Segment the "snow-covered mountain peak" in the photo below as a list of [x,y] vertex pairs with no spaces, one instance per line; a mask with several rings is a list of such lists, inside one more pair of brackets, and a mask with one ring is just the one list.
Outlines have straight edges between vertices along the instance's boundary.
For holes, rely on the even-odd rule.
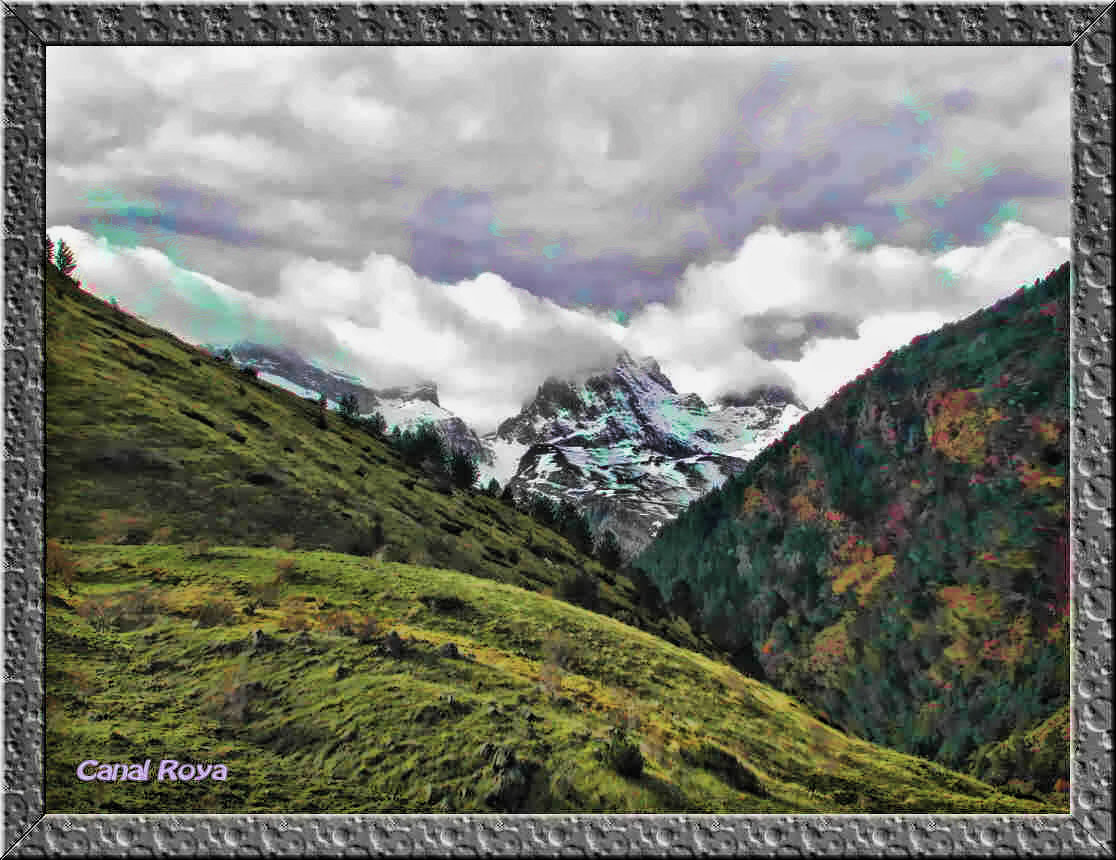
[[550,377],[540,386],[532,400],[484,440],[495,453],[491,471],[484,476],[511,483],[512,491],[543,494],[573,503],[589,513],[594,530],[613,529],[627,552],[635,552],[649,541],[663,522],[673,519],[684,506],[745,467],[745,462],[784,433],[804,412],[793,393],[770,386],[754,386],[719,399],[711,409],[696,393],[679,394],[653,358],[635,359],[621,351],[613,368],[565,379]]
[[746,462],[785,432],[805,411],[792,392],[779,386],[753,385],[718,397],[711,406],[694,393],[679,394],[653,357],[634,359],[625,351],[617,355],[614,366],[545,380],[518,414],[501,423],[496,432],[480,439],[463,421],[439,404],[437,388],[432,382],[378,389],[367,387],[351,374],[323,369],[288,349],[241,343],[230,349],[238,363],[255,365],[262,379],[315,400],[323,393],[334,410],[344,395],[355,395],[359,415],[382,414],[388,428],[412,429],[422,422],[431,422],[451,447],[477,458],[482,485],[494,478],[517,493],[540,494],[572,502],[587,514],[593,531],[614,530],[628,557],[647,545],[664,523],[674,518],[685,506],[745,467]]

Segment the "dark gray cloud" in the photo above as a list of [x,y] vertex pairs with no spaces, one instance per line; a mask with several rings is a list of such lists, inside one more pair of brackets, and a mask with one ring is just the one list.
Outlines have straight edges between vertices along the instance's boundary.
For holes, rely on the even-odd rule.
[[[814,231],[828,224],[863,228],[877,240],[927,247],[935,231],[971,242],[1007,194],[1065,201],[1068,189],[1068,138],[1044,132],[1068,117],[1068,78],[1055,49],[682,49],[88,48],[49,49],[48,205],[51,224],[91,225],[86,194],[95,187],[158,203],[157,227],[235,247],[252,246],[269,254],[236,280],[249,291],[266,294],[288,257],[303,255],[357,265],[369,251],[392,254],[429,277],[453,279],[491,270],[565,304],[585,301],[632,310],[642,299],[668,296],[685,265],[729,258],[747,235],[765,224]],[[954,148],[1013,181],[960,177],[950,163]],[[1066,232],[1068,218],[1038,206],[1032,223],[1050,233]],[[993,132],[1008,127],[1032,138],[1028,147],[1014,147]],[[881,195],[903,203],[924,228],[914,231]],[[213,253],[196,263],[232,274]],[[935,207],[930,200],[951,191],[954,206]]]
[[802,358],[804,348],[812,341],[820,339],[857,339],[857,325],[855,321],[834,313],[809,313],[801,315],[775,311],[769,311],[741,321],[740,332],[741,342],[763,359],[795,362]]

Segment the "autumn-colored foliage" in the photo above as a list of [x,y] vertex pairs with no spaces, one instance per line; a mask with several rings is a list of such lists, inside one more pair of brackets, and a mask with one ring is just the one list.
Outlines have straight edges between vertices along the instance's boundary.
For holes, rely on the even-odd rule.
[[1030,633],[1030,619],[1025,616],[1018,616],[1012,623],[1006,634],[1002,637],[985,640],[983,644],[982,657],[989,660],[1006,663],[1012,665],[1018,662],[1023,656]]
[[834,594],[842,594],[849,588],[855,586],[859,604],[865,606],[873,591],[881,581],[895,571],[895,558],[891,555],[874,556],[872,548],[868,547],[860,555],[866,560],[856,562],[839,571],[833,583]]
[[996,408],[983,408],[980,395],[982,388],[949,391],[935,396],[928,403],[927,435],[933,448],[953,460],[976,467],[982,464],[986,456],[989,429],[1004,418]]
[[761,489],[754,487],[750,487],[745,493],[740,509],[742,516],[749,516],[754,514],[761,509],[769,505],[765,495]]
[[837,623],[825,628],[815,636],[809,660],[810,669],[819,674],[825,674],[847,663],[850,653],[850,641],[847,627],[849,619],[846,617]]
[[1019,478],[1025,489],[1033,491],[1045,487],[1060,489],[1064,484],[1065,479],[1061,476],[1053,474],[1039,466],[1028,463],[1022,463],[1019,467]]
[[998,617],[999,609],[999,601],[994,593],[979,591],[971,586],[945,586],[939,592],[939,596],[943,605],[961,617],[984,618],[993,618]]
[[56,577],[60,579],[69,593],[73,593],[73,587],[77,581],[78,575],[78,566],[70,554],[57,539],[49,539],[46,545],[45,569],[48,580]]
[[815,519],[818,515],[817,509],[805,494],[799,494],[790,499],[790,505],[796,519],[800,521],[807,521]]

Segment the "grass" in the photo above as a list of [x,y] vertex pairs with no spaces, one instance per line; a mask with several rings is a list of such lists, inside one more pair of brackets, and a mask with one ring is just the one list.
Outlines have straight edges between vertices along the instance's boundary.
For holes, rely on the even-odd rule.
[[[200,558],[184,546],[115,546],[82,542],[65,548],[81,572],[72,596],[59,576],[48,577],[46,803],[49,812],[679,812],[1064,812],[1051,801],[1024,800],[925,761],[854,739],[821,724],[790,698],[723,665],[620,622],[523,589],[455,572],[317,551],[219,546]],[[90,757],[103,762],[184,761],[227,764],[227,782],[81,782],[75,766]],[[532,766],[522,794],[501,795],[488,744]],[[294,558],[303,582],[281,581],[276,606],[254,606],[254,593],[275,581],[276,562]],[[619,758],[630,764],[632,746],[641,751],[642,768],[608,763],[621,735],[628,747]],[[340,617],[374,619],[378,636],[360,638]],[[563,663],[560,693],[543,688],[548,668]],[[405,643],[398,659],[380,647],[391,630]],[[278,640],[274,650],[251,650],[256,630]],[[300,635],[288,623],[293,612],[306,619]],[[452,641],[463,657],[445,657],[440,649]]]

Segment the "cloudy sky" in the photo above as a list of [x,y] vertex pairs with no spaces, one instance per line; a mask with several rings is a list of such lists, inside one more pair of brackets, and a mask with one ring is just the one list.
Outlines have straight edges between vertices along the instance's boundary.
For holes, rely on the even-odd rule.
[[600,366],[620,349],[657,358],[678,389],[710,397],[765,381],[789,382],[811,407],[894,346],[995,301],[1069,258],[1070,140],[1069,49],[1042,47],[696,48],[50,47],[47,54],[47,219],[50,234],[75,248],[84,286],[193,342],[255,341],[286,344],[325,364],[357,374],[375,387],[423,379],[437,381],[443,403],[484,432],[515,411],[546,376]]

